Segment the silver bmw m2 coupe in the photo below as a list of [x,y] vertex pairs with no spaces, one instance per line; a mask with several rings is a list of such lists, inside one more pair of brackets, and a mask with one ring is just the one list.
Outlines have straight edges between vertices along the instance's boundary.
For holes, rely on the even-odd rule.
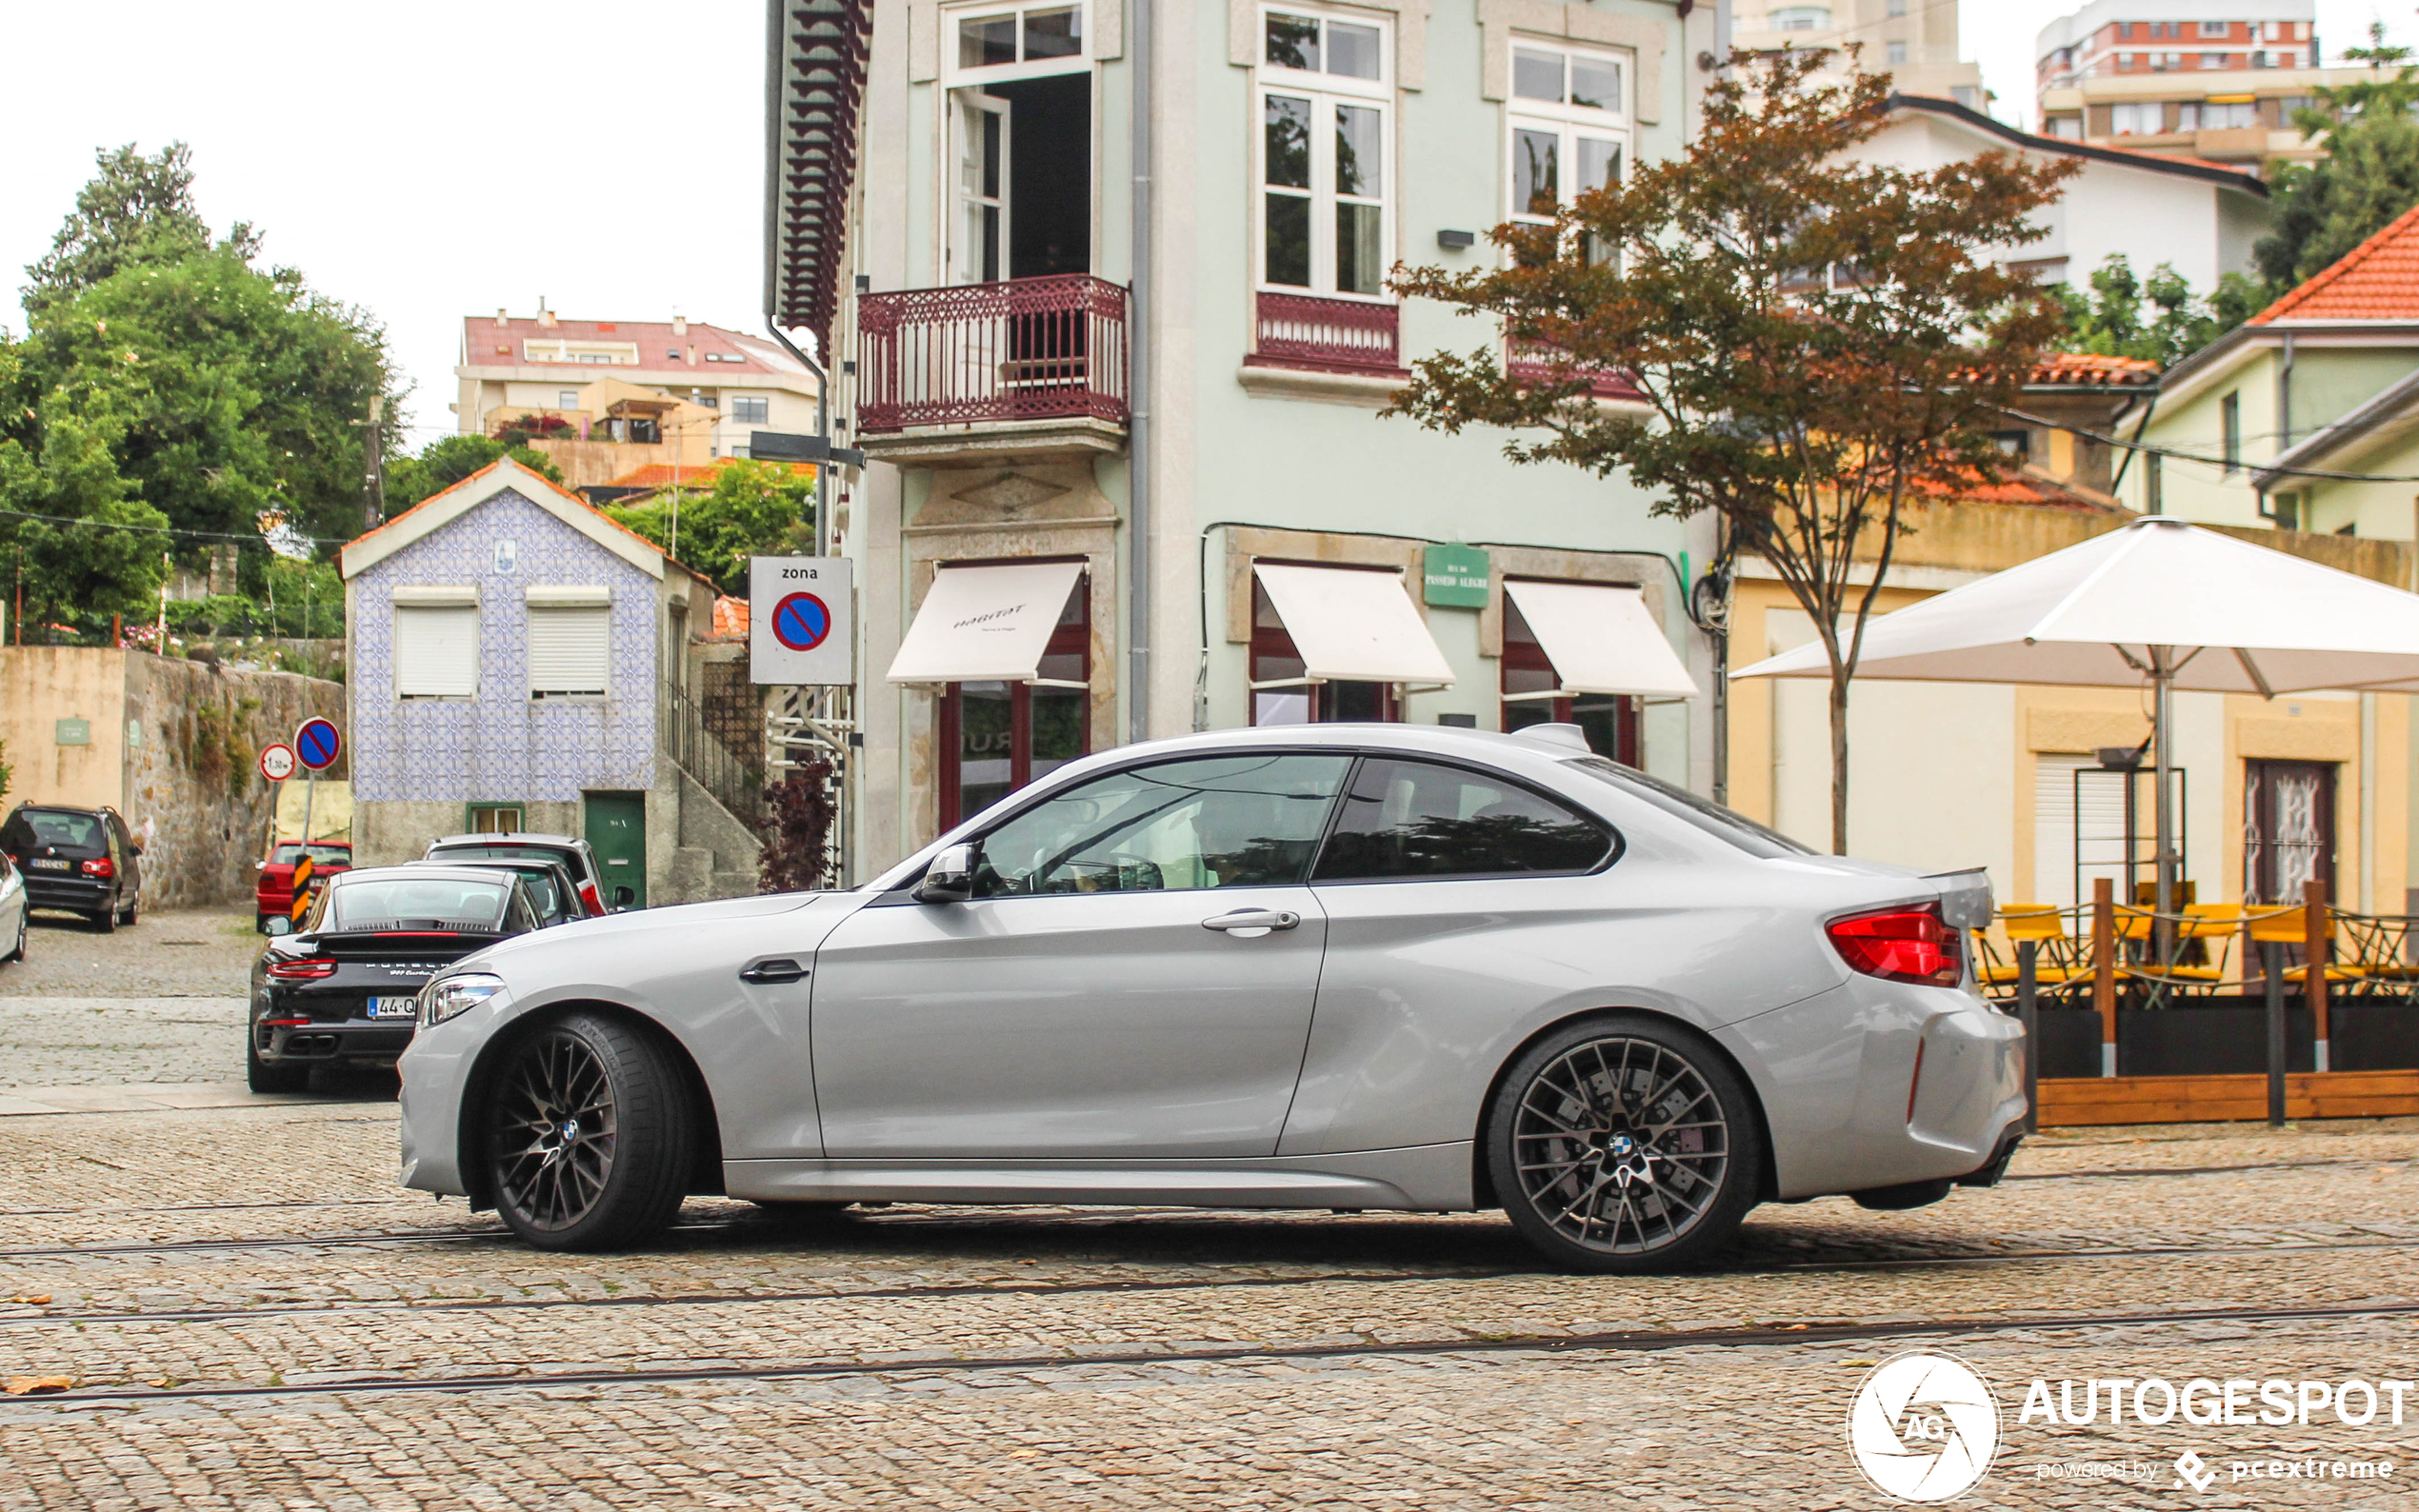
[[1873,1208],[1912,1207],[1999,1178],[2025,1118],[2022,1025],[1977,995],[1964,943],[1991,907],[1979,872],[1936,876],[1817,855],[1735,814],[1590,753],[1568,726],[1507,736],[1437,726],[1329,725],[1222,731],[1122,747],[1063,766],[857,890],[747,898],[578,922],[497,944],[428,984],[403,1066],[402,1182],[472,1199],[538,1247],[587,1250],[645,1241],[694,1192],[778,1204],[1050,1203],[1450,1211],[1497,1207],[1553,1262],[1600,1272],[1671,1269],[1715,1256],[1756,1204],[1844,1193]]

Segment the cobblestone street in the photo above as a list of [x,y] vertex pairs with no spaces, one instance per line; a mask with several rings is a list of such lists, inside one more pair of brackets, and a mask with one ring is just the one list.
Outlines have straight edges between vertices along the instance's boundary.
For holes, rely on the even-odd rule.
[[[390,1509],[934,1506],[1874,1507],[1892,1504],[1860,1480],[1842,1438],[1849,1394],[1870,1363],[1910,1347],[1948,1349],[1997,1389],[2003,1435],[1995,1468],[1966,1504],[2019,1506],[2419,1506],[2419,1396],[2367,1424],[2166,1426],[2019,1421],[2033,1378],[2406,1380],[2419,1375],[2419,1121],[2067,1131],[2029,1144],[2006,1185],[1905,1214],[1866,1213],[1841,1199],[1758,1210],[1739,1254],[1714,1272],[1642,1281],[1546,1272],[1500,1218],[1223,1214],[1173,1210],[890,1208],[815,1219],[772,1218],[744,1204],[694,1199],[667,1241],[638,1254],[542,1257],[502,1238],[493,1218],[397,1189],[392,1086],[374,1082],[230,1105],[0,1117],[0,1377],[66,1379],[68,1390],[0,1398],[0,1508]],[[116,1085],[240,1082],[226,961],[199,961],[146,980],[152,997],[73,1001],[52,982],[0,967],[0,1080],[36,1098],[103,1022],[129,1027],[90,1078]],[[2392,1462],[2384,1481],[2232,1479],[2250,1464],[2315,1458]],[[2132,1483],[2058,1474],[2079,1462],[2141,1463]],[[2218,1474],[2203,1492],[2182,1488],[2173,1462],[2190,1449]],[[150,946],[176,925],[150,920],[93,947]]]

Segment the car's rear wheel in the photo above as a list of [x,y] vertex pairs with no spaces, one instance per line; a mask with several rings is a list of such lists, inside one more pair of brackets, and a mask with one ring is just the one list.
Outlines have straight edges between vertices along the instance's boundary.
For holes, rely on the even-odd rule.
[[118,913],[113,900],[110,905],[95,912],[87,916],[98,931],[105,934],[113,932],[117,925]]
[[132,899],[127,900],[121,912],[119,922],[130,926],[139,924],[140,901],[139,894]]
[[249,1031],[247,1041],[247,1085],[254,1093],[292,1093],[308,1090],[310,1067],[307,1064],[268,1063],[261,1060],[255,1031]]
[[1761,1136],[1749,1093],[1734,1070],[1698,1036],[1669,1021],[1625,1014],[1583,1021],[1547,1037],[1525,1052],[1509,1070],[1489,1107],[1485,1139],[1494,1188],[1514,1226],[1542,1253],[1572,1268],[1617,1273],[1661,1272],[1703,1263],[1726,1247],[1755,1203],[1762,1156]]
[[486,1146],[491,1186],[500,1215],[516,1234],[541,1248],[590,1251],[627,1244],[657,1233],[671,1221],[685,1194],[693,1161],[693,1125],[689,1084],[659,1044],[628,1025],[591,1013],[577,1013],[541,1027],[510,1051],[494,1085]]

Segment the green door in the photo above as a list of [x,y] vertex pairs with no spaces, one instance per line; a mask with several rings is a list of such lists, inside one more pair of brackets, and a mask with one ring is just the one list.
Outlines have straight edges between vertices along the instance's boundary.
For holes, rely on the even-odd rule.
[[602,891],[608,907],[644,907],[647,902],[646,878],[647,874],[645,796],[641,793],[590,793],[585,795],[585,836],[594,853],[603,880]]

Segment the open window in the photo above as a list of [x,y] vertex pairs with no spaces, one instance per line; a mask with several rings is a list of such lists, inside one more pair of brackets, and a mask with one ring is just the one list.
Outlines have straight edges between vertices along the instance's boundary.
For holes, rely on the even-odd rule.
[[970,7],[946,12],[950,59],[950,194],[948,258],[950,282],[965,284],[1090,271],[1092,206],[1092,89],[1082,7],[1046,4],[1016,7]]

